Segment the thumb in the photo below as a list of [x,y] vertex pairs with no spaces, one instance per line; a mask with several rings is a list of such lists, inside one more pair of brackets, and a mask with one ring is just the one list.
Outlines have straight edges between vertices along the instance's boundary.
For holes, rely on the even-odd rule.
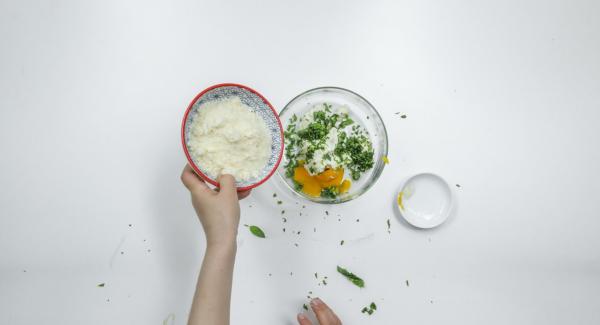
[[198,177],[191,167],[187,164],[184,169],[181,175],[181,180],[188,190],[193,193],[195,192],[200,193],[210,193],[212,192],[202,179]]
[[226,174],[222,174],[224,175],[220,175],[218,180],[219,182],[219,193],[222,193],[228,195],[237,195],[237,190],[235,184],[235,179],[232,175]]

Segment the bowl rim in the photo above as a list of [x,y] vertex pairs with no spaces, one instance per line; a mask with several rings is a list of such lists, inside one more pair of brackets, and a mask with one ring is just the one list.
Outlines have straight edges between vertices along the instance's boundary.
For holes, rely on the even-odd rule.
[[284,145],[284,140],[283,127],[279,115],[270,102],[262,95],[257,91],[245,85],[234,83],[220,83],[211,86],[203,90],[194,97],[186,109],[181,126],[181,138],[183,149],[189,164],[196,173],[205,181],[216,187],[220,187],[219,183],[203,173],[196,165],[191,157],[185,141],[185,127],[192,108],[196,101],[209,91],[219,88],[226,87],[236,87],[244,89],[260,97],[267,105],[271,110],[277,121],[280,134],[281,144],[277,161],[269,173],[259,181],[247,186],[237,188],[238,192],[249,190],[254,188],[266,182],[275,172],[278,168],[283,157]]
[[[337,86],[320,86],[318,87],[312,88],[302,92],[291,99],[284,107],[279,114],[280,116],[288,109],[289,105],[297,99],[309,93],[316,91],[329,90],[331,89],[349,93],[359,98],[368,104],[373,110],[378,119],[380,120],[383,127],[383,131],[385,135],[385,151],[381,154],[387,158],[389,146],[387,130],[383,119],[373,104],[361,95],[349,89]],[[374,178],[372,183],[356,196],[348,196],[345,198],[339,199],[318,201],[311,198],[298,192],[286,181],[286,177],[282,172],[278,171],[278,174],[282,180],[293,193],[299,197],[314,203],[321,204],[339,204],[351,201],[363,195],[375,184],[382,174],[386,164],[384,163],[382,167],[378,173],[374,174]]]

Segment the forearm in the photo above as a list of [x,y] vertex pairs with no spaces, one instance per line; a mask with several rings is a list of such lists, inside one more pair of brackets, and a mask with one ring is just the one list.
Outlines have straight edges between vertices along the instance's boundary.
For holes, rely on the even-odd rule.
[[225,325],[229,324],[231,291],[234,263],[235,261],[236,247],[235,239],[223,244],[208,244],[201,268],[190,314],[188,325]]

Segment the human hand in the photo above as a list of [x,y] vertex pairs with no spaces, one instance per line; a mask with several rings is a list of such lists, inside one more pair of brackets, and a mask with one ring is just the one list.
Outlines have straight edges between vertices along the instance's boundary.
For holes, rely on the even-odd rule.
[[[321,300],[319,298],[315,298],[311,300],[310,305],[317,318],[319,325],[341,325],[342,323],[335,313]],[[301,313],[297,315],[297,319],[300,325],[314,325],[308,318],[305,314]]]
[[250,194],[251,191],[237,192],[235,185],[235,179],[230,175],[221,175],[218,180],[220,185],[219,189],[213,190],[195,173],[188,163],[182,172],[181,179],[186,188],[190,191],[193,205],[206,234],[207,246],[211,246],[235,243],[240,216],[240,209],[238,200],[245,198]]

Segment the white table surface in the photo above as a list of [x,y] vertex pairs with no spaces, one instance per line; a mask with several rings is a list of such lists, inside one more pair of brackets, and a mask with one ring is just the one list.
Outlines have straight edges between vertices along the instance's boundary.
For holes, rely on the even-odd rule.
[[[185,324],[204,247],[203,233],[178,176],[185,162],[179,140],[180,121],[187,104],[202,89],[218,82],[238,82],[256,88],[280,110],[295,94],[323,84],[347,87],[365,96],[381,112],[389,133],[391,162],[374,188],[353,202],[330,208],[297,201],[284,193],[275,177],[242,202],[242,223],[261,225],[269,239],[259,240],[241,227],[234,280],[232,324],[293,324],[309,291],[329,302],[347,324],[600,324],[600,215],[597,208],[600,182],[600,2],[591,1],[270,1],[0,1],[0,324],[161,324],[171,314],[168,324]],[[429,232],[412,229],[393,215],[393,193],[403,178],[421,171],[437,171],[452,184],[459,205],[451,221]],[[366,279],[366,288],[358,289],[335,272],[339,263]],[[373,300],[380,307],[370,318],[359,311]],[[328,286],[318,286],[314,272],[329,278]],[[272,195],[275,191],[284,203],[279,207]],[[386,231],[386,219],[392,218],[391,234]],[[280,213],[283,208],[289,221],[284,225]]]

